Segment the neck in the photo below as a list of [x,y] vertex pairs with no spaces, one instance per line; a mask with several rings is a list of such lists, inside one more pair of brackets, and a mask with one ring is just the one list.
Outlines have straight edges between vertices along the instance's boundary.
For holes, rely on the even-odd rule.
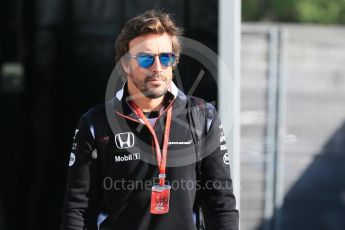
[[131,87],[128,83],[128,90],[129,96],[131,96],[133,101],[143,112],[160,111],[163,105],[162,105],[164,97],[165,96],[162,96],[158,98],[153,98],[155,99],[148,98],[139,91],[136,87]]
[[144,112],[158,111],[162,108],[163,96],[162,97],[154,99],[152,99],[144,97],[139,98],[135,99],[133,99],[134,103]]

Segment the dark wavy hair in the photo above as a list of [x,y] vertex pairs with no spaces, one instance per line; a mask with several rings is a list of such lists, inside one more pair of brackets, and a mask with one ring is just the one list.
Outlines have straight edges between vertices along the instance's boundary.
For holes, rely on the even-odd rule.
[[[178,36],[182,36],[183,29],[177,26],[171,16],[159,10],[149,10],[140,15],[129,20],[124,26],[121,32],[117,38],[115,44],[115,49],[116,55],[115,60],[117,64],[125,54],[126,55],[129,50],[129,42],[135,38],[142,35],[151,34],[149,33],[157,34],[161,34],[166,33],[171,36],[173,52],[179,56],[181,51],[181,45]],[[124,72],[121,65],[120,69],[122,76]]]

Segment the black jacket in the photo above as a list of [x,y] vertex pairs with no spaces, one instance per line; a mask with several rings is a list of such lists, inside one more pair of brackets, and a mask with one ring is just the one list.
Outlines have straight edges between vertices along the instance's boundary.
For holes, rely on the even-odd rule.
[[[197,154],[188,116],[187,109],[190,98],[185,95],[172,84],[172,89],[165,95],[165,108],[173,106],[172,122],[168,149],[167,170],[167,181],[172,186],[170,198],[170,209],[168,214],[158,215],[150,214],[150,198],[152,185],[158,182],[158,170],[151,134],[147,128],[134,113],[126,101],[126,92],[125,87],[117,93],[112,102],[100,105],[92,109],[81,117],[75,133],[69,165],[67,187],[63,212],[62,229],[74,230],[89,229],[97,229],[97,223],[101,214],[105,219],[98,229],[129,230],[135,229],[152,230],[170,229],[187,230],[196,230],[195,221],[193,217],[193,206],[196,198],[203,209],[206,228],[212,230],[238,230],[238,213],[235,207],[235,198],[233,194],[228,155],[225,140],[220,121],[213,106],[207,104],[205,127],[203,157],[196,168]],[[164,110],[156,121],[154,128],[161,144],[164,130],[165,118],[166,114]]]

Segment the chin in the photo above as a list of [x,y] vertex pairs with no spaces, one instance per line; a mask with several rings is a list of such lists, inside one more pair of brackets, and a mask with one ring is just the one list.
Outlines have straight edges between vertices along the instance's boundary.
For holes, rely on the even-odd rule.
[[156,99],[161,97],[165,95],[165,93],[161,94],[157,94],[149,93],[145,95],[147,98],[152,99]]
[[152,99],[156,99],[161,97],[165,95],[167,91],[168,90],[162,90],[164,91],[160,90],[159,91],[155,90],[154,91],[148,90],[150,91],[146,91],[142,93],[148,98]]
[[146,85],[146,86],[142,91],[143,94],[148,98],[154,99],[159,98],[164,95],[167,91],[167,89],[166,85],[164,85],[160,84],[162,85],[157,86],[159,85],[154,86],[152,85]]

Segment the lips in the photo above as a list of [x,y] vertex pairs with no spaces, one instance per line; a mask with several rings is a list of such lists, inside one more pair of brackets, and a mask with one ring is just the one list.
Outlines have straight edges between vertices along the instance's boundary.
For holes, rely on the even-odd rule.
[[153,82],[158,81],[156,82],[160,81],[164,81],[164,79],[159,79],[155,78],[153,79],[149,79],[146,81],[155,81]]
[[160,73],[154,73],[147,75],[147,80],[161,80],[161,81],[165,79],[164,74]]
[[165,79],[164,78],[154,77],[149,77],[145,80],[149,82],[154,82],[165,81]]

